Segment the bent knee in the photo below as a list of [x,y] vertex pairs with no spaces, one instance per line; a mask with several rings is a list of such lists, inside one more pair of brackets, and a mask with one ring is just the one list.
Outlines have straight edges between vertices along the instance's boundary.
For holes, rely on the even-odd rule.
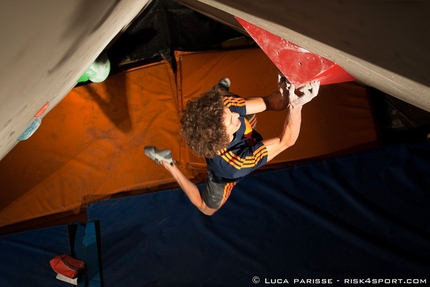
[[204,209],[199,210],[204,214],[208,216],[212,216],[217,210],[218,212],[218,209],[213,209],[206,206],[206,208]]

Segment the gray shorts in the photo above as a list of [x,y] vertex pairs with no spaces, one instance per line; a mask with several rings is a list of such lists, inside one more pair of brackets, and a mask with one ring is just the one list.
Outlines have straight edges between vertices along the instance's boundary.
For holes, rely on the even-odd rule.
[[200,192],[203,199],[206,204],[210,208],[215,209],[219,209],[226,201],[230,195],[233,188],[236,184],[236,182],[218,183],[214,182],[210,172],[208,172],[208,178],[205,185],[204,189]]

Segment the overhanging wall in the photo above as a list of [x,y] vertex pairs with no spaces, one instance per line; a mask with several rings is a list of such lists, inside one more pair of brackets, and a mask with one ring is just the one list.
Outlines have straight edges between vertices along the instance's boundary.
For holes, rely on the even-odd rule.
[[0,52],[2,56],[0,60],[0,161],[16,144],[19,137],[34,120],[34,115],[48,102],[49,106],[43,116],[65,97],[76,84],[79,78],[121,30],[126,27],[143,9],[150,0],[133,0],[119,1],[115,0],[97,1],[85,1],[81,0],[61,2],[49,0],[33,1],[25,1],[3,0],[1,3],[0,18],[2,22]]
[[314,1],[297,1],[220,0],[178,0],[182,3],[204,14],[243,31],[233,16],[239,17],[266,30],[336,63],[361,82],[430,112],[430,53],[430,39],[422,34],[429,25],[430,2],[426,1],[332,1],[328,2]]

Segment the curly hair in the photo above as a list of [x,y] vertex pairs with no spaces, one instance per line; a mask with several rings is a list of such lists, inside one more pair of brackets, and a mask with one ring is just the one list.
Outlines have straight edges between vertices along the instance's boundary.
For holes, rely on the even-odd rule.
[[199,97],[188,101],[182,115],[181,120],[182,128],[181,132],[186,142],[196,154],[196,155],[211,158],[215,156],[217,151],[222,148],[227,146],[229,141],[227,134],[226,128],[223,121],[224,112],[223,97],[219,93],[212,90],[210,90]]

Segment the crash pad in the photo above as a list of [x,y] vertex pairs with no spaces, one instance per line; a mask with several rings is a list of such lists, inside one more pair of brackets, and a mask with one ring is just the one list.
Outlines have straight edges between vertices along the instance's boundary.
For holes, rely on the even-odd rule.
[[[143,149],[145,145],[157,143],[160,147],[179,142],[179,121],[176,100],[176,87],[172,69],[168,63],[164,61],[123,72],[110,77],[103,83],[93,83],[75,88],[49,113],[43,118],[43,122],[38,131],[28,140],[20,142],[0,163],[0,180],[1,184],[0,201],[0,226],[72,210],[78,211],[89,203],[116,193],[137,189],[142,189],[173,181],[170,175],[144,155]],[[179,154],[179,145],[168,145],[175,156]]]

